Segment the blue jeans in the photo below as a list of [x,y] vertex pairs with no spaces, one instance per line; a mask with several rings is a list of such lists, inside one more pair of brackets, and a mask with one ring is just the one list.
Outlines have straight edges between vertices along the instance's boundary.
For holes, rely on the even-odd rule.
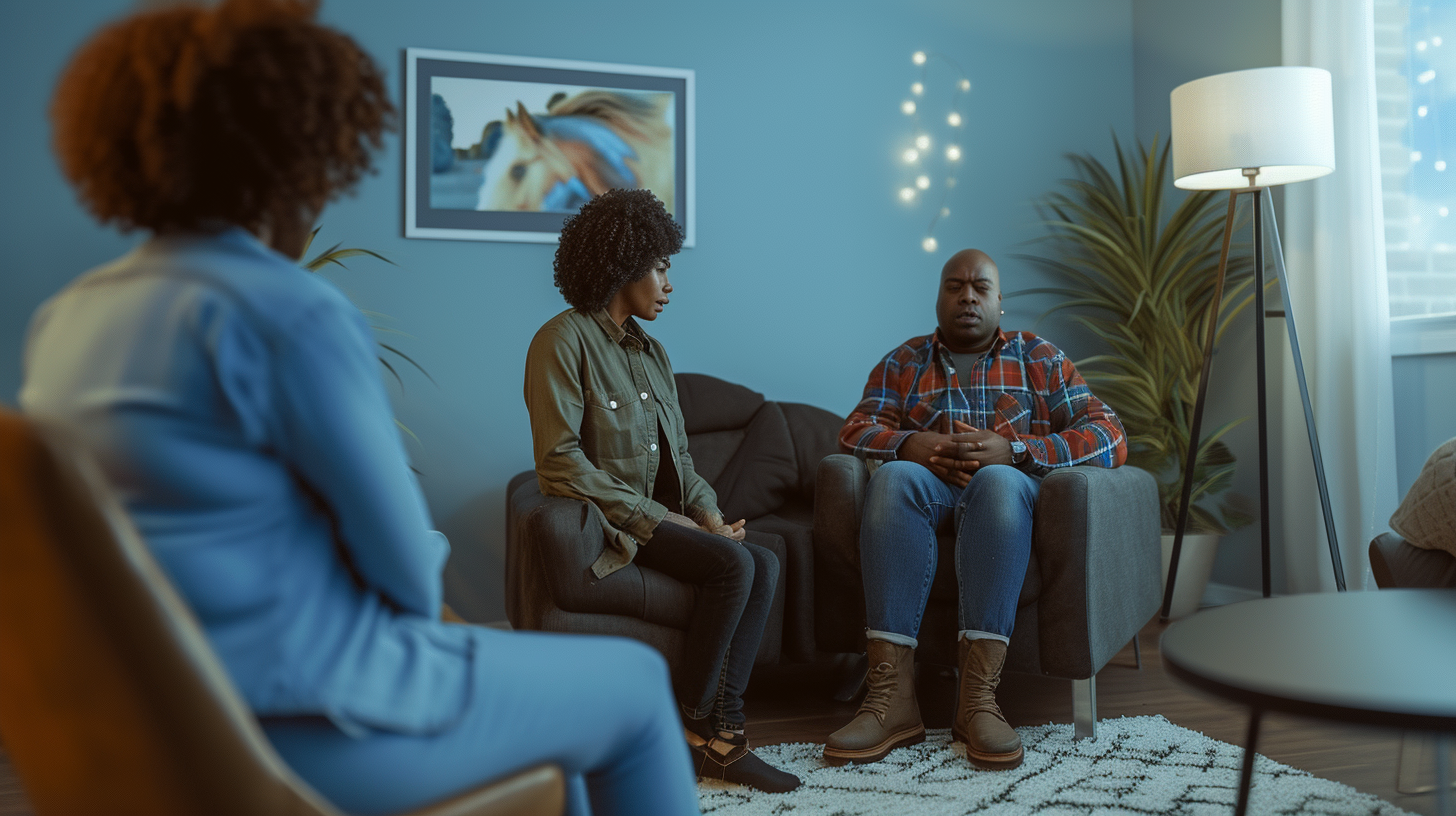
[[937,532],[955,530],[955,563],[959,593],[959,624],[962,634],[1008,641],[1014,626],[1017,603],[1030,559],[1033,512],[1041,481],[1009,465],[989,465],[977,472],[964,490],[950,486],[921,464],[895,460],[879,467],[869,481],[861,525],[860,552],[866,599],[867,624],[871,635],[915,647],[937,565]]
[[639,549],[634,559],[640,567],[656,570],[697,588],[697,599],[688,625],[680,670],[672,682],[683,714],[698,719],[717,712],[723,720],[712,725],[742,726],[746,720],[742,701],[771,610],[779,574],[779,562],[772,551],[748,541],[738,542],[722,536],[666,522],[658,524],[650,542]]
[[498,631],[472,626],[475,639],[473,696],[460,721],[446,732],[429,736],[376,732],[362,739],[350,738],[322,717],[262,718],[263,730],[288,765],[341,810],[361,814],[389,813],[418,807],[541,763],[557,763],[566,773],[568,812],[572,816],[674,816],[698,813],[696,782],[670,689],[666,661],[648,645],[620,638]]

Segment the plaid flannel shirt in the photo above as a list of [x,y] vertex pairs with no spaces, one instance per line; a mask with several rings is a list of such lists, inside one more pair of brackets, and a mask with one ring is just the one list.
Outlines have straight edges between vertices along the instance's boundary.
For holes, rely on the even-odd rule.
[[1069,359],[1054,345],[1029,332],[999,333],[990,351],[967,371],[956,371],[937,334],[914,338],[889,353],[872,371],[859,404],[840,430],[839,443],[843,451],[871,460],[893,460],[904,439],[917,430],[953,434],[953,420],[960,420],[978,429],[990,429],[1008,439],[1025,441],[1030,461],[1023,466],[1028,472],[1045,473],[1048,469],[1078,465],[1116,467],[1127,459],[1125,430],[1113,411],[1094,396]]

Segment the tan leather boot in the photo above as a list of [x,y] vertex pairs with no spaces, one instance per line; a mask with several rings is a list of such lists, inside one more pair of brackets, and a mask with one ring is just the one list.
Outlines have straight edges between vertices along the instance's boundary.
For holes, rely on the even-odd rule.
[[912,648],[877,639],[869,639],[867,644],[868,672],[868,692],[854,719],[847,725],[830,735],[823,753],[825,761],[832,765],[876,762],[885,757],[892,749],[924,742],[925,732],[915,695],[914,670],[914,652]]
[[981,769],[996,770],[1015,768],[1023,762],[1023,750],[1019,736],[1009,725],[999,709],[994,694],[998,685],[1007,645],[996,639],[960,639],[959,644],[959,690],[952,732],[954,738],[965,743],[969,761]]

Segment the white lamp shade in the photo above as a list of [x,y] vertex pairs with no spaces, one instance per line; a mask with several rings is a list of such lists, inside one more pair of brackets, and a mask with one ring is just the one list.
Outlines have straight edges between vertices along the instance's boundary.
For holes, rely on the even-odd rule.
[[1256,168],[1255,186],[1273,186],[1316,178],[1335,170],[1331,74],[1326,70],[1308,67],[1283,66],[1231,72],[1210,76],[1180,85],[1171,92],[1173,170],[1176,188],[1196,190],[1234,189],[1252,186],[1243,169]]

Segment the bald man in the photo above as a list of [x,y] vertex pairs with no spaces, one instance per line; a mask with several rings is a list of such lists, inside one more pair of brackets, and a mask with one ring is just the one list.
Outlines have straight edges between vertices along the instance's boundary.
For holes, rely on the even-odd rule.
[[965,744],[971,764],[990,770],[1018,767],[1024,757],[1020,739],[1003,717],[994,698],[1031,552],[1032,514],[1042,477],[1053,468],[1081,465],[1116,467],[1126,459],[1126,436],[1114,412],[1093,396],[1071,362],[1052,344],[1028,332],[1003,333],[999,271],[989,255],[969,248],[953,255],[942,269],[936,306],[937,332],[912,339],[890,352],[871,373],[862,399],[839,433],[840,448],[869,461],[872,468],[861,524],[860,547],[867,615],[868,693],[853,721],[830,736],[823,755],[830,764],[879,761],[894,748],[923,741],[924,730],[914,692],[914,649],[937,563],[937,533],[954,531],[959,603],[959,684],[952,735]]

